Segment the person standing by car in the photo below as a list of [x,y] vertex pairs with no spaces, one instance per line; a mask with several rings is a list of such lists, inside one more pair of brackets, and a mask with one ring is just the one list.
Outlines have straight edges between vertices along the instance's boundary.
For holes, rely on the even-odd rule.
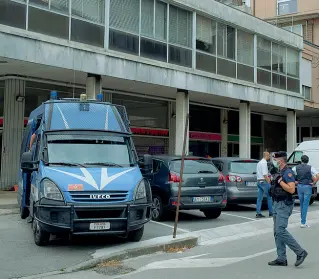
[[270,184],[269,172],[268,167],[268,163],[266,163],[270,160],[270,156],[269,152],[264,152],[263,154],[263,158],[257,165],[257,181],[258,193],[256,207],[256,218],[264,218],[265,216],[261,214],[261,210],[263,198],[265,193],[267,198],[269,214],[269,218],[273,216],[272,204],[272,200],[269,194]]
[[274,235],[277,252],[277,259],[268,263],[271,266],[287,266],[286,244],[297,256],[295,267],[300,266],[304,261],[308,255],[307,251],[300,246],[300,245],[287,230],[288,222],[293,210],[294,204],[293,195],[295,191],[295,177],[292,169],[287,167],[287,158],[286,152],[278,152],[273,155],[274,161],[274,166],[278,169],[278,173],[273,179],[270,192],[274,202],[273,205]]
[[301,160],[301,164],[297,166],[292,168],[292,169],[296,176],[296,179],[298,183],[297,187],[300,204],[301,218],[301,228],[306,228],[311,227],[306,223],[306,219],[309,205],[312,194],[312,188],[316,183],[319,179],[319,173],[316,169],[309,165],[308,166],[309,158],[307,155],[302,155]]

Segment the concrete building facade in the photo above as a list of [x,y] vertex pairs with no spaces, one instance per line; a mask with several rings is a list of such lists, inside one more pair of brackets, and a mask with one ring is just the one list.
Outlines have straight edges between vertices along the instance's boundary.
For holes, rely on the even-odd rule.
[[302,61],[303,40],[301,36],[267,23],[241,11],[212,0],[44,0],[0,0],[0,115],[2,120],[1,141],[1,189],[16,184],[21,138],[29,112],[48,98],[51,90],[57,90],[60,97],[76,97],[85,91],[90,97],[102,92],[106,101],[125,106],[129,116],[138,153],[162,153],[181,154],[186,114],[190,114],[187,152],[197,155],[254,157],[259,158],[264,149],[272,150],[285,149],[292,152],[297,143],[296,118],[305,113],[302,91]]
[[304,45],[303,58],[301,66],[302,70],[302,78],[303,82],[302,87],[302,93],[305,98],[305,108],[312,109],[312,113],[307,114],[303,117],[299,117],[297,123],[297,130],[298,134],[297,141],[300,142],[307,138],[315,138],[319,137],[319,114],[315,109],[319,109],[319,1],[315,0],[257,0],[255,1],[250,1],[252,5],[252,12],[257,17],[261,18],[274,25],[303,36],[304,40]]

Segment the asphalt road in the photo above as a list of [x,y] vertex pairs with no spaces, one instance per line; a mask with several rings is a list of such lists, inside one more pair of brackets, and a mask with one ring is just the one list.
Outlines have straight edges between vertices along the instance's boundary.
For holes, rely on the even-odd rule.
[[[78,238],[71,242],[63,240],[54,240],[49,246],[43,247],[37,247],[34,243],[30,224],[20,219],[18,214],[0,216],[0,278],[5,279],[29,276],[46,272],[60,270],[90,259],[92,254],[97,250],[111,246],[122,245],[125,247],[126,243],[119,239],[111,238]],[[194,211],[182,212],[180,216],[179,229],[178,233],[182,233],[193,232],[201,230],[227,226],[233,224],[240,224],[255,221],[255,211],[254,206],[245,206],[236,208],[236,211],[226,211],[216,220],[207,220],[202,213],[198,211]],[[143,240],[151,239],[172,234],[174,222],[174,216],[171,216],[169,219],[161,223],[151,222],[146,226]],[[310,207],[310,211],[319,210],[319,202],[317,202]],[[298,214],[299,208],[297,204],[294,212]],[[268,215],[266,211],[264,214]]]

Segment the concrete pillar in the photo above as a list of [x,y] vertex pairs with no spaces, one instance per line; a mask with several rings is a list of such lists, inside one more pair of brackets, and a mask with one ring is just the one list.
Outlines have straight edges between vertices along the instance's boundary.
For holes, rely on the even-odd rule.
[[175,154],[175,150],[176,132],[176,106],[175,102],[169,102],[169,110],[168,114],[169,124],[169,155],[173,155]]
[[24,129],[24,109],[25,85],[25,81],[14,79],[5,80],[4,101],[4,119],[2,141],[1,168],[1,189],[7,189],[17,183],[20,155],[20,149],[22,141]]
[[[184,133],[185,133],[186,117],[187,113],[189,113],[189,98],[188,91],[184,90],[178,90],[176,96],[176,127],[175,132],[176,130],[175,141],[175,155],[182,155],[183,151]],[[186,154],[188,154],[189,150],[189,127],[186,129],[188,129],[186,141]]]
[[88,97],[88,99],[96,99],[97,94],[103,93],[102,92],[102,79],[100,75],[88,74],[86,82],[86,93]]
[[244,158],[250,158],[251,156],[251,111],[249,102],[240,101],[239,112],[239,157]]
[[289,153],[294,151],[296,147],[297,143],[296,135],[297,133],[296,116],[296,112],[293,110],[288,110],[287,113],[287,152]]
[[227,157],[228,153],[228,111],[224,109],[221,109],[220,112],[221,130],[221,152],[220,156],[223,157]]

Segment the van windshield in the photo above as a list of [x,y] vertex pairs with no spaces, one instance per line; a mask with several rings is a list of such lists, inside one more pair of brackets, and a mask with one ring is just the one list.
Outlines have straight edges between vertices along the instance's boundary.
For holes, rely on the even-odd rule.
[[48,135],[47,139],[48,155],[48,164],[77,164],[86,166],[90,166],[127,167],[137,165],[133,155],[130,139],[129,137],[115,136],[104,136],[99,138],[92,136],[79,136],[75,135],[71,137],[69,136],[51,136]]

